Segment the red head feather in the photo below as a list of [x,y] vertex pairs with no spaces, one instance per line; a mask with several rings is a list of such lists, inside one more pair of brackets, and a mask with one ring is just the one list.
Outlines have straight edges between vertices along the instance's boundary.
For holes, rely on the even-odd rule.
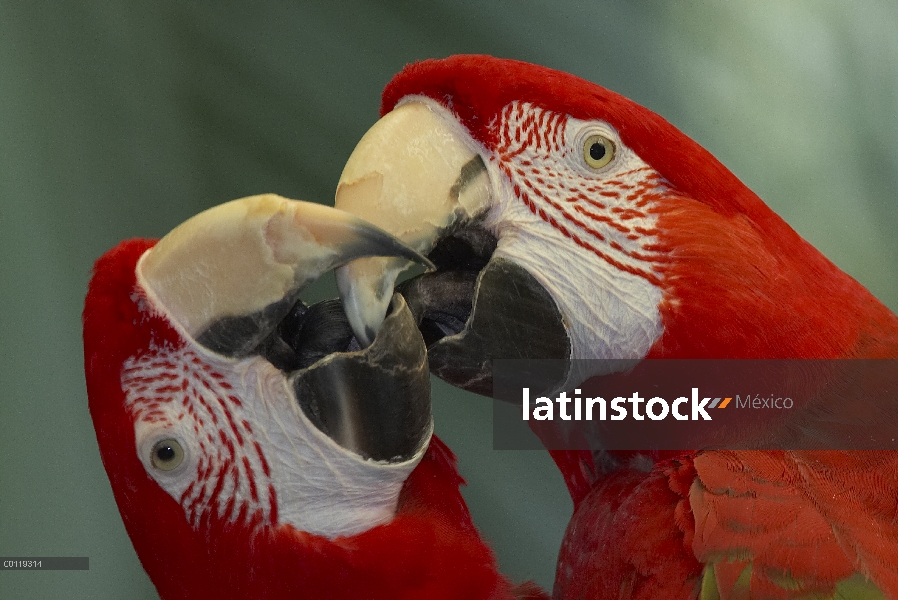
[[457,473],[454,455],[434,436],[423,460],[406,480],[400,497],[398,514],[392,522],[353,536],[332,539],[303,532],[284,524],[256,527],[257,523],[227,522],[214,516],[192,527],[181,505],[148,475],[136,452],[134,421],[126,407],[122,381],[122,364],[153,346],[185,344],[164,318],[146,309],[146,301],[134,275],[137,261],[156,242],[139,239],[123,242],[97,261],[87,295],[84,313],[85,368],[90,408],[101,454],[122,518],[141,562],[163,598],[220,599],[227,598],[434,598],[441,599],[473,598],[512,599],[509,583],[498,573],[491,551],[480,539],[458,487],[464,482]]
[[388,112],[405,96],[423,94],[452,111],[473,137],[489,151],[497,147],[501,110],[511,102],[526,102],[579,119],[605,121],[616,129],[624,143],[663,177],[672,189],[656,213],[664,248],[671,260],[661,270],[665,298],[660,308],[665,331],[649,356],[688,357],[820,358],[898,356],[898,319],[862,287],[811,246],[711,154],[657,114],[613,92],[581,78],[541,66],[482,55],[460,55],[411,64],[392,79],[383,92],[381,114]]

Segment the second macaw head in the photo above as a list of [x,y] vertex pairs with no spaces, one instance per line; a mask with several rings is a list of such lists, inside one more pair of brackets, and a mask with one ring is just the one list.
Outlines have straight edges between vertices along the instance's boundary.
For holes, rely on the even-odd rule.
[[[433,371],[459,386],[490,393],[489,358],[633,359],[650,358],[827,357],[876,353],[875,348],[855,349],[865,338],[862,332],[894,317],[860,286],[816,251],[707,151],[655,113],[615,93],[572,75],[521,62],[471,54],[409,65],[384,89],[381,120],[366,134],[345,166],[336,196],[336,206],[376,223],[431,259],[439,268],[399,287],[420,320]],[[366,258],[339,269],[338,280],[354,331],[362,341],[372,339],[386,310],[397,273],[409,263],[401,258]]]
[[460,482],[451,453],[432,436],[429,381],[424,344],[404,300],[397,296],[378,336],[367,348],[358,348],[338,300],[307,306],[298,298],[304,286],[327,270],[361,256],[394,255],[423,260],[393,237],[358,218],[329,207],[264,194],[224,204],[189,219],[160,240],[131,240],[122,243],[97,261],[84,309],[85,368],[89,401],[100,450],[122,518],[141,561],[163,598],[291,598],[510,597],[506,581],[498,574],[491,553],[478,536],[458,490]]

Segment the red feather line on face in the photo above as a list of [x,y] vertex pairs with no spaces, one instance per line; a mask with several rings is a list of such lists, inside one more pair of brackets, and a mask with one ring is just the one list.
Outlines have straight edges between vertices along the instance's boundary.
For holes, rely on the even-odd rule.
[[125,362],[122,375],[122,384],[126,394],[126,407],[135,423],[184,428],[200,435],[195,436],[200,458],[196,465],[193,478],[178,500],[191,524],[196,527],[205,519],[215,517],[228,521],[239,520],[253,528],[276,523],[278,511],[276,491],[270,479],[267,461],[258,443],[246,444],[252,433],[246,418],[235,419],[235,414],[242,411],[243,405],[231,391],[233,387],[224,375],[218,372],[188,348],[153,348],[148,352]]
[[409,65],[389,82],[382,95],[381,116],[391,111],[402,98],[409,95],[424,95],[442,104],[456,116],[474,138],[486,148],[495,150],[500,144],[499,118],[504,108],[515,102],[524,102],[581,120],[602,120],[615,127],[625,144],[662,176],[670,186],[683,194],[706,204],[722,214],[747,213],[756,221],[781,221],[761,200],[711,154],[656,113],[616,93],[576,76],[533,64],[481,55],[457,55],[448,58],[427,60]]
[[[625,181],[597,182],[570,171],[562,160],[568,152],[565,131],[568,116],[536,107],[528,103],[513,102],[502,110],[498,126],[499,140],[495,155],[499,167],[508,179],[515,195],[529,210],[573,242],[618,269],[640,277],[655,285],[660,285],[660,278],[656,271],[665,258],[654,227],[642,228],[627,222],[635,219],[648,219],[647,211],[640,210],[661,198],[668,189],[660,175],[649,168],[634,169],[618,176]],[[589,194],[597,194],[608,199],[605,203],[596,201]],[[608,206],[612,203],[628,202],[628,207]]]

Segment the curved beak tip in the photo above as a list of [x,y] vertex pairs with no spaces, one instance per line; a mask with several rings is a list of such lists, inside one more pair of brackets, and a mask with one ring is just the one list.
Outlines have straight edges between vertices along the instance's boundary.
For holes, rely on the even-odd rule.
[[[396,108],[377,122],[360,141],[345,165],[336,193],[335,206],[375,223],[420,253],[428,253],[441,235],[462,220],[471,218],[485,210],[490,200],[488,178],[478,176],[486,170],[472,141],[446,111],[422,102],[409,102]],[[382,323],[392,288],[400,271],[406,268],[388,260],[366,260],[356,262],[338,271],[338,282],[349,320],[357,337],[370,343]],[[417,260],[431,273],[438,269],[429,259]]]
[[142,258],[138,266],[138,279],[157,305],[190,335],[197,338],[224,322],[226,331],[216,337],[239,334],[245,338],[239,346],[244,349],[266,335],[298,297],[302,287],[327,271],[361,257],[376,256],[396,256],[424,263],[428,260],[388,233],[356,216],[325,205],[287,199],[271,193],[232,201],[204,211],[176,227]]

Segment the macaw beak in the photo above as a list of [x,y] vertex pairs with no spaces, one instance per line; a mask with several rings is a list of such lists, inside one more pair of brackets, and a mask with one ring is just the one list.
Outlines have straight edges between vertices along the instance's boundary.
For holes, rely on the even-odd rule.
[[212,352],[239,360],[261,356],[283,372],[308,418],[339,444],[365,457],[380,460],[402,460],[414,455],[431,435],[429,380],[424,344],[411,313],[401,296],[393,300],[380,335],[363,350],[355,340],[338,301],[328,301],[308,307],[299,298],[302,288],[336,266],[364,257],[390,256],[430,265],[429,261],[391,235],[353,215],[318,204],[296,201],[269,194],[234,200],[198,214],[171,231],[141,258],[137,267],[138,281],[150,300],[183,334]]
[[[419,252],[428,254],[443,234],[459,223],[469,221],[485,212],[490,202],[489,180],[485,175],[485,167],[476,149],[465,143],[462,132],[447,119],[422,103],[412,102],[399,107],[380,120],[363,137],[345,165],[336,193],[336,206],[385,229]],[[338,285],[349,312],[350,323],[362,343],[369,343],[379,328],[398,274],[410,265],[408,261],[392,258],[376,258],[356,262],[337,271]]]
[[[407,298],[427,344],[431,371],[456,386],[486,395],[492,395],[491,359],[497,358],[569,359],[571,346],[564,321],[551,295],[526,269],[501,256],[502,239],[492,213],[502,197],[502,184],[490,174],[484,152],[449,112],[432,102],[412,101],[400,105],[377,122],[363,137],[345,165],[336,193],[336,207],[380,226],[435,263],[437,269],[403,283],[396,289]],[[360,343],[367,343],[377,335],[398,275],[411,264],[404,258],[364,258],[337,269],[337,281],[349,321]]]

